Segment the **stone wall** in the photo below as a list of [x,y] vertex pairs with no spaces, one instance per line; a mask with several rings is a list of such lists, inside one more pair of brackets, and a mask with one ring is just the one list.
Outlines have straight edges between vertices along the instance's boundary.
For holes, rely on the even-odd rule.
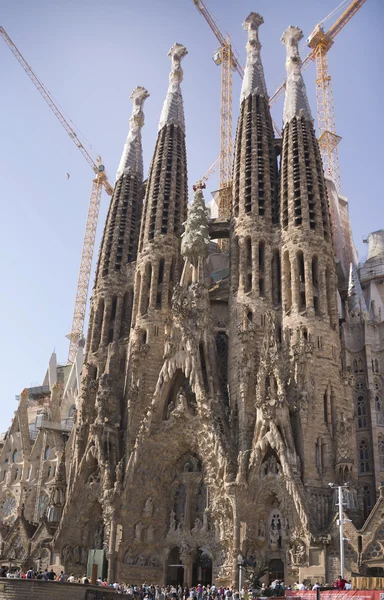
[[112,600],[120,595],[113,591],[94,586],[85,586],[81,584],[67,584],[37,580],[10,579],[0,578],[0,600],[25,600],[26,597],[30,600]]

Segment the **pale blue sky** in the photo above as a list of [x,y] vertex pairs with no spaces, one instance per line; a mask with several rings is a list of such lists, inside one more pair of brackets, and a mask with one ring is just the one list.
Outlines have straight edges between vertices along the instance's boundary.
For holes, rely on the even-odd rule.
[[[149,167],[157,132],[157,124],[167,86],[170,63],[166,53],[175,41],[185,44],[190,52],[183,62],[184,74],[183,89],[186,115],[189,187],[202,176],[218,154],[220,69],[213,63],[211,56],[217,45],[213,34],[190,0],[3,0],[0,12],[0,22],[37,74],[103,159],[112,182],[126,137],[131,105],[128,95],[136,85],[144,85],[152,95],[145,103],[146,124],[143,133],[145,173]],[[90,168],[68,137],[4,42],[0,39],[0,159],[2,172],[0,234],[0,252],[2,273],[0,362],[1,366],[1,398],[0,431],[5,431],[17,406],[14,398],[24,387],[41,383],[50,354],[55,348],[60,361],[66,361],[68,346],[65,336],[70,329],[92,173]],[[382,106],[384,94],[382,58],[384,54],[383,18],[384,6],[382,0],[369,0],[339,35],[328,57],[333,80],[337,129],[343,139],[339,148],[343,192],[348,196],[355,239],[362,257],[365,249],[361,239],[371,231],[383,227],[381,158],[383,134]],[[207,7],[217,19],[223,32],[229,32],[244,65],[246,36],[241,24],[251,10],[260,12],[266,20],[260,31],[263,60],[268,88],[273,91],[283,78],[285,50],[280,41],[281,33],[291,24],[301,26],[306,38],[316,24],[337,6],[339,0],[206,0]],[[315,68],[313,64],[305,74],[312,110],[315,115]],[[234,127],[238,114],[240,79],[235,72],[233,93]],[[108,203],[104,196],[100,215],[97,250]],[[276,122],[281,123],[282,107],[282,102],[272,110]],[[214,177],[209,183],[206,198],[217,185]]]

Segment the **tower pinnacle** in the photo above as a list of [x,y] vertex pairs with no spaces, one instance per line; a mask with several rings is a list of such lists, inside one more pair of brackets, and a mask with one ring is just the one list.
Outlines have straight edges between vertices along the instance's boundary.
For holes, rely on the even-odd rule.
[[303,33],[301,29],[295,26],[289,26],[287,30],[283,33],[281,40],[286,47],[286,69],[287,75],[285,100],[283,121],[284,119],[284,125],[290,121],[295,117],[305,116],[309,119],[313,121],[307,96],[305,84],[301,72],[302,63],[299,55],[298,44],[303,37]]
[[257,13],[251,12],[243,24],[243,28],[248,31],[248,41],[246,47],[247,53],[246,64],[240,98],[240,103],[250,95],[256,93],[265,97],[268,96],[260,54],[261,45],[258,36],[259,26],[264,23],[263,17]]
[[179,126],[185,133],[185,125],[183,105],[183,101],[180,86],[183,79],[183,71],[181,67],[181,61],[188,52],[183,44],[175,43],[171,48],[168,54],[172,62],[172,68],[169,77],[169,84],[167,93],[160,118],[159,129],[160,130],[167,124],[173,124]]
[[128,135],[126,140],[116,176],[116,181],[124,174],[131,172],[137,174],[141,180],[143,176],[143,163],[141,137],[141,130],[144,124],[144,114],[142,109],[145,100],[149,97],[149,93],[144,87],[138,86],[133,91],[130,97],[133,103],[132,114],[129,121],[130,126]]

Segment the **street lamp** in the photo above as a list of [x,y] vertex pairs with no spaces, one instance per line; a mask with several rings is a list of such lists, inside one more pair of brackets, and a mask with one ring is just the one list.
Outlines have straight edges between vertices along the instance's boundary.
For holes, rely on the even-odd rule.
[[332,483],[328,484],[331,489],[338,489],[338,497],[339,517],[338,521],[340,538],[340,576],[344,579],[344,544],[343,523],[352,522],[348,519],[343,520],[343,499],[342,492],[343,488],[346,489],[349,487],[348,484],[340,485],[336,485]]
[[239,595],[241,598],[242,580],[242,567],[244,563],[244,559],[241,553],[239,553],[237,557],[237,562],[239,566]]

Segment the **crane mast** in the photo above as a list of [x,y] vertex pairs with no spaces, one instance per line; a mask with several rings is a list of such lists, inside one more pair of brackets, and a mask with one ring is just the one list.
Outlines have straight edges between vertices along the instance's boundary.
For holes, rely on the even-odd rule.
[[316,89],[319,141],[320,149],[322,154],[324,170],[332,176],[339,194],[341,192],[340,171],[338,152],[338,144],[342,138],[336,134],[336,129],[332,82],[329,72],[328,59],[328,52],[334,42],[336,36],[367,0],[354,0],[326,33],[321,23],[318,24],[308,38],[308,46],[312,49],[309,58],[316,61]]
[[77,344],[83,335],[90,279],[101,197],[103,188],[110,197],[113,193],[113,188],[108,179],[100,157],[95,161],[80,140],[74,129],[69,123],[55,103],[52,97],[13,42],[3,27],[0,26],[0,34],[37,89],[72,140],[94,172],[96,176],[93,180],[87,218],[80,265],[71,330],[70,334],[67,336],[70,342],[68,358],[68,363],[73,363],[76,355]]
[[[196,7],[205,19],[219,42],[220,46],[214,54],[214,62],[221,67],[221,91],[220,114],[220,149],[219,182],[220,191],[218,205],[218,213],[220,218],[229,218],[231,197],[233,141],[232,138],[232,73],[235,69],[243,78],[244,70],[234,54],[231,44],[229,36],[224,36],[202,0],[193,0]],[[210,174],[214,171],[210,169]]]

